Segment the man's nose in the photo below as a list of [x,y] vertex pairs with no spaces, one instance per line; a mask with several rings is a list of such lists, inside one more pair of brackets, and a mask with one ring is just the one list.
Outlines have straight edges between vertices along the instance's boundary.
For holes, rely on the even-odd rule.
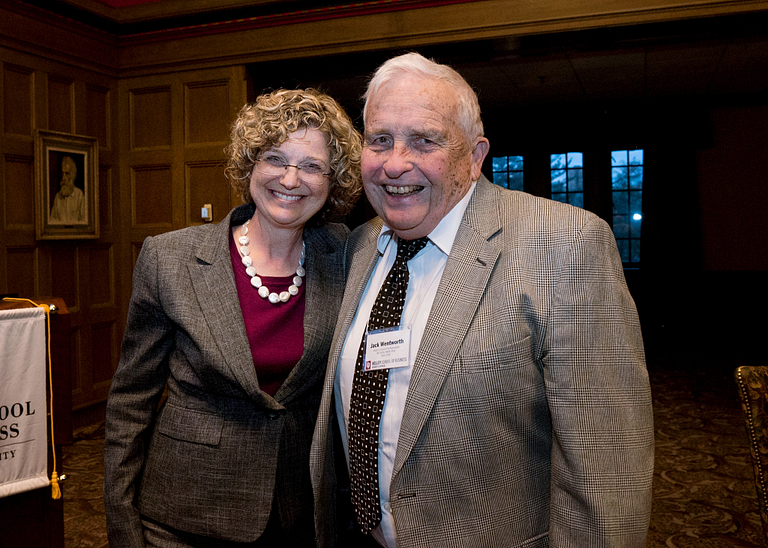
[[413,169],[413,159],[412,152],[406,144],[396,140],[392,149],[387,155],[384,162],[383,167],[387,177],[394,179],[399,177],[403,174]]

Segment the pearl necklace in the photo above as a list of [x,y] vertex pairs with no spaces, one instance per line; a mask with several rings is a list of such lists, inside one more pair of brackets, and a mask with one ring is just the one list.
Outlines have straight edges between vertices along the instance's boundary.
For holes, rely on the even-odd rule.
[[262,282],[261,278],[257,275],[256,270],[252,265],[253,261],[249,255],[251,250],[248,248],[249,238],[247,235],[250,219],[241,226],[240,237],[237,239],[240,245],[239,250],[242,257],[242,263],[246,268],[246,272],[250,278],[250,282],[252,286],[258,289],[258,294],[263,298],[268,298],[270,303],[275,304],[287,302],[291,296],[296,296],[303,282],[303,278],[306,273],[303,267],[305,258],[305,244],[302,240],[302,252],[296,274],[293,278],[293,283],[288,289],[288,291],[284,291],[279,294],[270,291]]

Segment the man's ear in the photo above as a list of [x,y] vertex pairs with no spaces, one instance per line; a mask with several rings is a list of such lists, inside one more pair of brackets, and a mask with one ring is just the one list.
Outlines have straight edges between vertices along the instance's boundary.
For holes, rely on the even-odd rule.
[[471,157],[472,161],[471,176],[473,181],[480,179],[482,165],[486,156],[489,151],[489,142],[487,138],[483,137],[479,137],[472,150]]

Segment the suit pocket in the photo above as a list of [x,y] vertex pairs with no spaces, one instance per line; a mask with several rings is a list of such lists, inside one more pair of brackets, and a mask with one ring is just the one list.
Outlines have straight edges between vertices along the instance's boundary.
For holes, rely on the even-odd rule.
[[473,352],[466,343],[460,351],[458,357],[461,371],[468,374],[486,372],[490,370],[511,369],[527,366],[533,364],[533,356],[532,337],[529,336],[521,340],[508,344],[502,344],[486,350]]
[[224,422],[222,417],[218,415],[180,407],[168,403],[164,408],[158,420],[157,431],[162,434],[175,439],[188,442],[213,446],[217,446],[220,441]]

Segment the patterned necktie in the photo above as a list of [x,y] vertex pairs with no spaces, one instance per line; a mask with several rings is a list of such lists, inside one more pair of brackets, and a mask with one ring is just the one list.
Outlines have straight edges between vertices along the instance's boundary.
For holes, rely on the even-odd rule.
[[[378,453],[379,425],[386,393],[389,369],[363,372],[363,357],[365,353],[365,333],[360,345],[355,368],[349,414],[349,431],[348,435],[351,495],[358,522],[363,532],[367,533],[381,522],[378,476]],[[377,296],[370,314],[367,330],[370,331],[399,325],[405,299],[409,277],[407,262],[427,245],[428,237],[408,241],[398,239],[396,259]]]

